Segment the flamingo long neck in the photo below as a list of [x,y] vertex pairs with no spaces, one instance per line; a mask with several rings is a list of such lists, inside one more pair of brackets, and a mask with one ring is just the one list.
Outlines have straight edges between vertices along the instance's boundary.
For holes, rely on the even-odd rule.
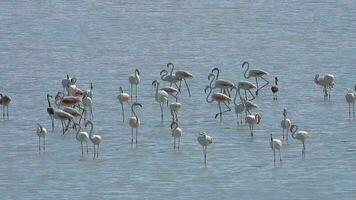
[[296,128],[294,132],[292,132],[292,135],[291,135],[293,139],[296,139],[295,134],[295,132],[296,134],[298,130],[298,126],[296,126]]
[[138,69],[136,69],[134,75],[136,76],[134,77],[139,77],[139,73]]
[[132,106],[131,109],[133,114],[136,119],[136,121],[138,121],[138,117],[135,110],[134,109],[135,106]]
[[249,69],[249,64],[250,63],[246,62],[242,65],[247,65],[247,67],[244,74],[244,76],[247,80],[249,77],[248,75],[247,77],[247,73]]
[[234,100],[234,104],[237,105],[236,101],[238,93],[238,89],[236,88],[235,87],[236,92],[235,93]]
[[177,123],[174,123],[172,129],[173,127],[172,132],[174,132],[178,127]]
[[155,96],[158,101],[158,93],[159,87],[159,83],[157,81],[156,86],[156,92]]
[[81,129],[81,126],[78,124],[77,126],[79,127],[76,134],[76,139],[79,140],[78,135],[79,137],[79,133]]
[[94,126],[92,122],[91,121],[87,122],[90,124],[91,128],[89,134],[89,138],[92,142],[93,141],[92,134],[93,130],[93,126]]
[[218,80],[220,71],[218,68],[214,68],[212,72],[212,73],[216,71],[216,80]]
[[212,103],[213,102],[212,98],[210,101],[209,98],[210,94],[211,96],[212,88],[210,87],[209,86],[210,90],[206,98],[206,100],[208,103]]
[[161,80],[165,80],[163,79],[168,75],[168,71],[164,70],[162,71],[163,73],[161,75]]
[[174,67],[173,63],[170,63],[167,65],[169,69],[169,66],[171,66],[170,76],[172,76],[173,75]]
[[[214,74],[211,74],[209,78],[211,77],[213,77],[210,82],[209,86],[212,88],[213,88],[213,82],[215,81],[216,77]],[[211,79],[209,79],[209,80],[210,80]]]
[[49,98],[51,97],[48,95],[47,96],[48,105],[51,109],[51,103]]
[[123,94],[123,90],[122,87],[119,88],[121,94],[122,92]]

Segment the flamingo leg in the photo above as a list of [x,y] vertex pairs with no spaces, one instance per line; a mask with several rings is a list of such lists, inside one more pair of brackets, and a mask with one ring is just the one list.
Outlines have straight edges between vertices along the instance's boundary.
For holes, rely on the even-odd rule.
[[[256,98],[250,90],[248,90],[251,95],[252,95],[252,99],[249,99],[249,101],[251,101],[255,99]],[[247,101],[247,96],[246,99]]]
[[123,103],[121,102],[122,112],[123,122],[125,121],[124,118],[125,120],[124,110]]
[[174,151],[176,147],[176,138],[174,136],[174,143],[173,147],[174,145]]
[[189,97],[191,97],[190,89],[186,81],[186,79],[183,79],[188,91]]
[[355,104],[353,102],[353,115],[355,115]]
[[178,139],[178,150],[179,152],[180,144],[180,136]]
[[94,154],[93,161],[95,158],[95,152],[96,154],[95,143],[94,146]]
[[207,158],[207,154],[206,156],[207,152],[206,146],[203,146],[204,159],[205,167],[206,165],[207,161],[206,163]]
[[138,128],[136,128],[136,145],[137,143],[138,138],[137,140],[138,133]]
[[287,126],[286,131],[286,141],[288,144],[288,138],[289,128]]
[[231,96],[231,94],[229,90],[227,88],[227,93],[230,98]]
[[52,123],[52,133],[54,130],[54,118],[52,114],[51,117],[50,116]]
[[349,102],[349,117],[351,117],[351,104]]
[[87,155],[88,157],[88,153],[89,154],[87,141],[86,140],[86,145]]
[[276,162],[275,153],[275,149],[273,145],[273,149],[274,159],[274,164]]
[[220,112],[215,115],[215,119],[216,118],[220,115],[220,121],[222,121],[222,114],[221,107],[221,103],[219,100],[218,104],[219,110]]
[[38,145],[39,151],[41,151],[40,144],[40,137],[38,137],[39,141],[38,139]]
[[133,142],[134,138],[132,137],[134,137],[133,134],[133,128],[131,128],[131,136],[132,136],[131,140],[131,144],[133,144]]
[[98,143],[97,148],[97,153],[96,154],[98,159],[98,157],[99,153],[98,155],[99,151],[99,147],[100,145]]
[[163,121],[163,107],[162,103],[160,103],[161,117],[161,121]]
[[181,94],[181,86],[182,80],[179,81],[179,85],[178,89]]
[[261,88],[257,89],[259,90],[263,88],[269,84],[269,81],[263,77],[261,76],[260,78],[264,80],[266,83],[267,84],[264,84]]
[[245,90],[245,99],[247,102],[247,90]]
[[81,148],[82,158],[84,153],[83,150],[83,142],[81,140]]
[[137,103],[137,94],[138,84],[134,85],[136,86],[135,91],[135,97]]
[[256,84],[257,88],[256,92],[256,96],[258,96],[258,92],[260,88],[259,87],[257,77],[255,77]]
[[278,149],[279,153],[280,162],[281,161],[282,161],[280,149]]
[[43,149],[45,152],[45,135],[43,139],[44,140],[43,143]]

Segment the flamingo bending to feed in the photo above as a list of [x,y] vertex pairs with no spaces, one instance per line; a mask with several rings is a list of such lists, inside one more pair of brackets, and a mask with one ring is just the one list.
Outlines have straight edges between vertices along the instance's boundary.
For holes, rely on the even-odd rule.
[[152,83],[153,86],[156,87],[155,98],[155,100],[159,103],[161,112],[161,119],[163,122],[163,106],[168,100],[168,93],[163,90],[162,90],[157,89],[159,88],[159,81],[155,80]]
[[[92,135],[94,125],[93,124],[91,121],[87,121],[85,124],[85,126],[86,128],[89,124],[91,127],[89,135],[89,138],[92,143],[93,143],[94,147],[94,155],[93,159],[95,159],[95,154],[97,159],[98,158],[99,148],[99,146],[102,140],[102,137],[99,135]],[[97,149],[95,148],[97,145]]]
[[[233,89],[235,85],[232,81],[220,79],[219,78],[220,71],[219,68],[216,67],[212,69],[211,73],[214,74],[216,79],[214,83],[214,87],[212,88],[220,88],[220,92],[229,96],[230,97],[231,97],[230,90],[232,90]],[[210,75],[209,74],[208,81],[210,77]],[[216,75],[213,73],[216,72]]]
[[278,139],[274,139],[271,133],[271,138],[270,147],[272,148],[274,156],[274,164],[276,161],[276,157],[275,153],[276,149],[278,150],[279,154],[280,161],[282,161],[280,149],[282,148],[282,142]]
[[170,106],[171,113],[172,117],[172,121],[174,122],[178,122],[178,111],[182,108],[182,104],[178,102],[174,102],[176,103],[171,103]]
[[51,105],[50,98],[51,98],[53,97],[49,94],[47,94],[47,98],[48,104],[47,112],[51,120],[52,124],[52,131],[54,131],[54,109]]
[[278,96],[279,87],[278,86],[278,79],[279,78],[275,77],[275,85],[271,86],[271,90],[273,94],[273,100],[277,100]]
[[129,75],[129,80],[131,87],[131,94],[130,92],[131,100],[132,100],[133,91],[132,91],[133,89],[133,85],[135,85],[135,101],[137,101],[137,89],[138,85],[140,82],[140,73],[138,69],[135,69],[134,74],[130,76]]
[[[334,75],[330,74],[325,75],[324,77],[320,77],[320,75],[318,74],[316,74],[314,80],[314,82],[318,85],[322,86],[323,88],[324,94],[324,98],[326,98],[328,97],[330,101],[331,93],[331,89],[335,84],[335,79]],[[329,89],[329,93],[328,91]]]
[[281,126],[283,130],[283,141],[285,137],[285,129],[286,131],[286,140],[288,143],[288,133],[291,126],[291,120],[289,119],[287,119],[287,111],[288,110],[284,109],[283,114],[284,117],[282,121],[281,122]]
[[[256,69],[254,70],[249,70],[249,63],[245,61],[244,63],[243,61],[242,67],[243,69],[246,65],[247,67],[245,71],[244,76],[247,79],[254,77],[256,81],[257,90],[256,91],[256,95],[258,95],[258,91],[269,84],[269,81],[262,76],[264,76],[269,74],[269,73],[263,70]],[[267,83],[261,87],[259,87],[258,82],[257,78],[260,78],[262,79]],[[247,72],[249,72],[248,75],[247,77]]]
[[8,108],[11,101],[11,97],[7,96],[9,95],[4,95],[0,93],[0,105],[4,106],[3,107],[3,120],[5,117],[5,107],[6,109],[6,114],[8,120],[9,116]]
[[211,145],[213,142],[213,138],[211,136],[207,135],[208,134],[204,132],[200,132],[198,138],[197,136],[197,140],[202,147],[203,149],[204,159],[205,167],[207,163],[207,146]]
[[45,139],[47,132],[46,128],[45,128],[39,124],[38,125],[37,123],[38,127],[36,131],[37,134],[39,138],[39,144],[38,142],[39,147],[39,151],[41,151],[40,141],[42,137],[43,139],[43,149],[45,152]]
[[[58,109],[57,108],[54,112],[54,119],[58,119],[60,120],[62,124],[62,128],[63,134],[64,135],[66,131],[67,131],[71,121],[75,122],[74,121],[74,116],[73,116],[70,114],[62,110]],[[68,120],[68,125],[67,123],[66,128],[64,128],[64,125],[66,120]]]
[[302,154],[304,157],[306,148],[305,145],[305,140],[309,138],[310,138],[310,134],[306,131],[298,131],[298,127],[297,125],[293,125],[290,128],[291,133],[292,131],[292,135],[293,139],[296,139],[302,142],[303,145]]
[[86,144],[87,155],[89,154],[88,151],[88,146],[87,141],[89,138],[89,134],[86,132],[81,132],[81,128],[80,124],[76,123],[74,124],[76,125],[74,125],[77,132],[76,135],[76,140],[80,142],[81,144],[81,146],[82,158],[84,154],[83,146],[83,142],[87,143]]
[[171,124],[172,136],[174,139],[174,151],[176,148],[176,140],[178,140],[177,148],[179,152],[180,144],[180,139],[182,135],[182,130],[178,127],[178,123],[174,121]]
[[[178,88],[180,92],[181,90],[181,85],[183,80],[185,84],[188,91],[189,97],[191,96],[190,90],[188,84],[187,85],[187,80],[193,78],[193,76],[190,72],[183,70],[179,70],[175,71],[175,76],[179,81],[179,86]],[[172,78],[174,67],[173,63],[168,63],[167,66],[167,68],[169,68],[171,67],[170,75]]]
[[[247,100],[251,101],[255,99],[256,97],[254,95],[251,91],[252,89],[256,89],[257,87],[255,85],[248,81],[239,81],[237,85],[239,96],[242,97],[240,91],[240,90],[244,90],[245,98],[246,102]],[[251,99],[248,99],[247,95],[247,91],[249,92],[252,97]]]
[[355,108],[354,104],[355,106],[356,97],[355,92],[350,89],[348,89],[348,93],[345,96],[347,102],[349,106],[349,116],[351,116],[351,105],[352,103],[353,111],[353,115],[355,115]]
[[123,103],[126,102],[127,102],[130,107],[130,105],[129,100],[130,102],[130,96],[129,94],[124,92],[121,86],[120,88],[119,88],[120,92],[120,93],[117,97],[121,105],[122,109],[122,113],[123,123],[125,120],[124,110]]
[[140,103],[134,102],[131,107],[132,112],[134,116],[130,118],[129,123],[129,124],[131,128],[131,136],[132,136],[131,140],[131,144],[133,144],[134,138],[133,129],[137,129],[135,131],[136,138],[135,136],[136,140],[135,142],[137,145],[137,141],[138,129],[140,125],[140,121],[137,114],[136,115],[136,111],[133,109],[137,106],[142,107],[142,105]]
[[261,116],[258,114],[254,114],[256,115],[247,115],[245,119],[245,120],[249,125],[250,130],[251,134],[251,136],[253,136],[253,132],[254,124],[259,124],[261,120]]

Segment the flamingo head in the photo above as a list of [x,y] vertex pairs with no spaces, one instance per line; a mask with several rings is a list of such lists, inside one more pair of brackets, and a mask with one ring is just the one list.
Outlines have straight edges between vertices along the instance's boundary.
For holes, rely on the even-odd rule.
[[121,86],[120,85],[119,91],[120,89],[120,93],[123,93],[123,90]]
[[283,111],[283,116],[287,116],[287,110],[285,108]]
[[160,75],[165,74],[163,73],[167,74],[168,72],[168,71],[164,69],[160,71]]
[[174,69],[174,67],[173,63],[169,62],[168,64],[167,62],[167,67],[168,69],[171,65]]
[[245,65],[249,66],[249,63],[246,61],[245,60],[242,64],[242,68],[244,68]]
[[135,69],[135,74],[140,75],[140,73],[138,69]]
[[273,137],[272,134],[270,134],[271,142],[273,141]]
[[142,104],[138,103],[139,102],[134,102],[131,107],[133,108],[137,106],[141,107],[142,109]]
[[275,77],[275,85],[278,85],[278,77]]
[[52,95],[48,94],[47,93],[47,98],[52,98]]
[[159,81],[155,80],[152,82],[152,86],[157,87],[159,86]]
[[291,133],[295,133],[298,129],[298,126],[296,125],[291,125],[290,129]]

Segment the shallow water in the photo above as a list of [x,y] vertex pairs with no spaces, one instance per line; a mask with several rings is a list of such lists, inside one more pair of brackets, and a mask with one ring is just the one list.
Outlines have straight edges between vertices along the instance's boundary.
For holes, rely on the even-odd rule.
[[[346,88],[354,85],[356,55],[356,7],[353,1],[287,1],[218,1],[158,1],[154,2],[138,1],[4,1],[0,3],[0,92],[10,95],[13,99],[10,109],[10,121],[0,120],[1,133],[0,148],[0,191],[3,199],[47,199],[55,196],[59,199],[77,198],[96,199],[189,199],[237,199],[355,199],[356,155],[355,119],[348,119],[348,108],[344,98]],[[78,87],[88,88],[91,80],[94,84],[94,131],[103,137],[99,161],[80,157],[80,146],[73,133],[64,136],[60,134],[60,124],[56,121],[56,131],[47,135],[45,154],[38,155],[36,123],[40,122],[50,130],[50,121],[46,112],[46,93],[54,94],[62,88],[60,82],[68,74],[78,77]],[[220,66],[222,78],[236,81],[244,79],[241,64],[245,60],[249,61],[252,68],[260,68],[269,72],[268,80],[272,81],[278,75],[280,82],[279,101],[273,101],[269,87],[262,90],[257,100],[262,121],[256,128],[254,139],[249,136],[248,126],[237,127],[235,114],[231,112],[224,115],[222,124],[214,118],[218,106],[206,104],[203,89],[208,84],[207,76],[212,67]],[[164,123],[160,123],[159,105],[154,101],[154,90],[151,85],[152,80],[159,78],[159,71],[164,68],[167,62],[173,62],[177,69],[187,69],[196,76],[190,82],[192,97],[188,98],[185,89],[181,98],[183,108],[179,115],[183,134],[180,152],[174,152],[169,128],[170,116],[166,107]],[[128,77],[136,68],[140,69],[142,81],[139,87],[139,101],[144,105],[139,114],[142,122],[139,132],[139,143],[136,149],[130,147],[130,126],[121,122],[121,108],[116,98],[119,86],[123,86],[125,91],[129,91]],[[310,132],[311,137],[306,143],[307,150],[305,160],[301,158],[301,142],[291,140],[282,150],[283,161],[274,165],[272,151],[269,146],[270,132],[281,139],[280,124],[283,108],[288,108],[288,117],[302,129]],[[331,102],[324,102],[322,90],[313,83],[315,73],[333,73],[336,77],[336,85],[333,90]],[[204,167],[201,148],[196,140],[196,133],[201,130],[209,133],[216,142],[208,148],[208,166]]]

